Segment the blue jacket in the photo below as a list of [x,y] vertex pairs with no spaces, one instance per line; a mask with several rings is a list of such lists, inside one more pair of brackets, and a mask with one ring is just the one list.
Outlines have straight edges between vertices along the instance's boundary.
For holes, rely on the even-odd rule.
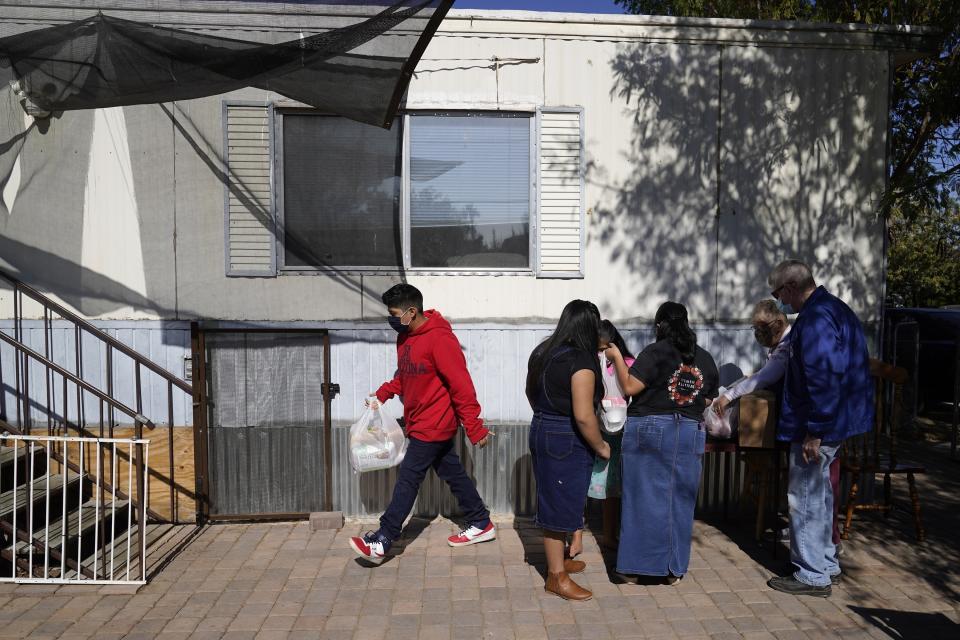
[[837,442],[873,429],[874,418],[874,383],[869,372],[869,356],[863,328],[853,311],[842,301],[829,293],[821,286],[810,296],[801,309],[791,332],[790,353],[787,367],[777,439],[785,441],[802,441],[807,434],[820,438],[825,442]]

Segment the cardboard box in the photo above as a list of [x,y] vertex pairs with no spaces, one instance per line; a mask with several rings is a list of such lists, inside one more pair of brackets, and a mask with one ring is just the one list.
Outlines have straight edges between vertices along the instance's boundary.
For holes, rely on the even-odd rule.
[[739,447],[756,448],[773,448],[775,444],[775,436],[778,419],[775,394],[769,391],[761,390],[741,397],[739,401]]

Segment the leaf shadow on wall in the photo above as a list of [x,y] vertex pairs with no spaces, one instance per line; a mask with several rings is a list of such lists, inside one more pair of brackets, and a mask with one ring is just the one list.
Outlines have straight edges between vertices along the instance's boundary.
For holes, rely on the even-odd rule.
[[873,199],[882,195],[885,135],[872,98],[885,95],[885,67],[877,69],[875,52],[839,52],[827,49],[652,44],[622,46],[610,62],[615,79],[609,95],[631,126],[621,158],[626,170],[617,174],[595,158],[588,161],[587,178],[602,194],[596,205],[590,240],[604,245],[614,263],[631,274],[630,303],[637,311],[631,316],[646,319],[664,299],[686,303],[695,321],[744,322],[756,301],[770,296],[765,280],[771,267],[789,256],[809,261],[819,281],[837,285],[831,290],[858,308],[879,305],[876,279],[882,260],[882,238]]

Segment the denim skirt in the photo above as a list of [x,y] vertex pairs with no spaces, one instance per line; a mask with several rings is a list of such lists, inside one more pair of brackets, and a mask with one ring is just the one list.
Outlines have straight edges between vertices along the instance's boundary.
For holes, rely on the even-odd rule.
[[617,570],[622,573],[656,576],[682,576],[687,572],[690,558],[694,512],[700,482],[706,434],[697,421],[675,414],[640,417],[630,417],[624,429],[622,447],[622,501],[620,541],[617,558]]
[[582,528],[584,511],[594,460],[594,454],[583,438],[572,417],[537,412],[531,424],[529,442],[536,484],[537,506],[535,524],[543,529],[560,532],[572,532]]

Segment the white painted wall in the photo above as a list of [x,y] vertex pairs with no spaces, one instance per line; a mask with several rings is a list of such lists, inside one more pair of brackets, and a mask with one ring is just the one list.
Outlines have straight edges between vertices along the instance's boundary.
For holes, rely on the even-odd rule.
[[[873,212],[884,183],[887,107],[887,51],[874,32],[850,27],[800,30],[774,24],[552,14],[453,12],[429,46],[411,84],[406,107],[532,110],[539,106],[582,106],[585,126],[587,235],[585,279],[544,281],[531,276],[442,276],[407,274],[407,280],[424,290],[429,305],[460,321],[555,319],[568,299],[592,298],[611,319],[648,321],[663,299],[686,302],[695,321],[743,321],[756,299],[766,296],[765,272],[784,256],[811,260],[817,275],[868,320],[878,319],[882,277],[882,234]],[[400,277],[351,274],[238,278],[224,276],[222,97],[103,111],[69,113],[51,120],[45,133],[25,119],[6,89],[0,101],[0,138],[12,142],[0,156],[0,192],[9,209],[0,213],[0,263],[89,316],[104,319],[132,318],[315,321],[374,319],[383,315],[378,294]],[[226,35],[275,40],[322,19],[308,15],[295,26],[277,5],[241,3],[245,10],[261,12],[258,25],[278,24],[273,35],[249,31],[250,15],[198,14],[199,3],[182,1],[149,15],[192,27],[217,21]],[[146,19],[142,13],[121,11],[137,6],[130,0],[112,0],[118,16]],[[82,4],[63,1],[63,19],[80,17]],[[23,16],[27,8],[0,1],[0,14]],[[277,98],[252,89],[227,96],[236,99]],[[0,317],[10,316],[10,294],[0,287]]]
[[[80,264],[95,273],[107,276],[125,288],[146,297],[146,268],[141,240],[142,236],[126,119],[122,107],[95,110],[93,114],[93,128],[82,212],[81,249]],[[143,312],[130,307],[117,312],[132,315]]]

